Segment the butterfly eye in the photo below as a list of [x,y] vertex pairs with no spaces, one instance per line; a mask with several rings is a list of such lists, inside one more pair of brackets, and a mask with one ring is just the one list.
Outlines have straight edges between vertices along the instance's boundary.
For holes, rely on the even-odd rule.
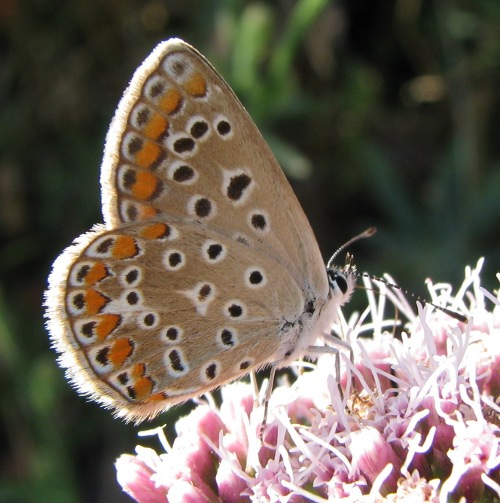
[[339,294],[339,290],[342,295],[345,295],[348,289],[348,283],[345,274],[341,273],[342,272],[331,270],[327,271],[330,287],[334,294]]

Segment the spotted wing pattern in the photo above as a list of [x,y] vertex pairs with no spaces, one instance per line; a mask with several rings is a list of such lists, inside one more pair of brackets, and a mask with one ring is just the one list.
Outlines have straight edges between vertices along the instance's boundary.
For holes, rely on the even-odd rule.
[[114,409],[116,414],[132,420],[144,420],[171,406],[235,379],[270,362],[285,362],[311,341],[310,328],[327,298],[328,282],[319,249],[308,222],[288,182],[251,119],[226,83],[200,54],[182,41],[172,40],[159,45],[136,72],[118,108],[108,134],[101,174],[104,223],[81,237],[58,258],[51,273],[46,303],[51,337],[71,381],[81,392]]

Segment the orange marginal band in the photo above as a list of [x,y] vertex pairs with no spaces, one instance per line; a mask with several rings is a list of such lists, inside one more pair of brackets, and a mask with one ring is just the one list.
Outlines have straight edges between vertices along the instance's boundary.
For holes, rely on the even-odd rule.
[[170,88],[164,96],[159,104],[159,108],[166,114],[170,114],[174,113],[178,111],[182,104],[182,96],[179,90],[174,88]]
[[84,280],[87,286],[91,286],[99,282],[103,279],[107,277],[109,273],[104,263],[99,261],[94,263],[85,276]]
[[141,234],[144,238],[149,239],[158,239],[166,236],[170,233],[170,229],[168,225],[163,223],[156,223],[146,227],[142,229]]
[[121,235],[116,238],[113,248],[112,252],[113,258],[120,259],[132,258],[138,254],[139,250],[138,246],[135,239],[131,236],[125,235]]
[[144,200],[148,200],[153,195],[154,195],[158,188],[158,186],[161,182],[156,176],[149,172],[145,171],[141,171],[136,173],[136,179],[134,184],[132,187],[132,192],[133,196],[139,199]]
[[151,218],[156,217],[158,213],[156,209],[153,207],[149,205],[141,205],[140,208],[139,220],[147,220]]
[[136,380],[144,376],[146,368],[144,363],[138,363],[133,366],[130,372],[131,377],[135,380]]
[[116,314],[104,314],[99,316],[99,320],[94,330],[97,337],[101,341],[105,339],[118,327],[121,322],[121,316]]
[[207,89],[207,84],[205,79],[201,73],[195,72],[188,81],[185,82],[184,87],[187,93],[195,97],[202,97],[206,95]]
[[145,135],[156,140],[162,136],[167,130],[169,124],[166,118],[159,114],[154,114],[152,118],[148,122],[146,126],[144,127],[143,131]]
[[92,315],[99,314],[106,305],[110,299],[96,290],[92,289],[88,289],[85,293],[85,302],[86,310],[87,314]]
[[149,402],[152,401],[156,402],[163,401],[167,399],[168,399],[168,395],[166,393],[162,392],[158,392],[150,396],[147,401]]
[[135,160],[138,165],[143,168],[148,168],[157,161],[162,151],[160,146],[155,143],[151,141],[145,141],[141,149],[136,153]]
[[135,395],[134,398],[136,400],[142,400],[150,395],[153,387],[153,383],[150,377],[144,376],[137,380],[131,387]]
[[126,359],[132,354],[133,350],[133,343],[128,339],[125,338],[116,340],[110,348],[108,358],[112,363],[114,368],[117,369],[122,367]]

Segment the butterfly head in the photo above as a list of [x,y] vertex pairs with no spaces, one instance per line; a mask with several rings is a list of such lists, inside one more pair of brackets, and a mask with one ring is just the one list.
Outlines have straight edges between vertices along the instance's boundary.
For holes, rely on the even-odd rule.
[[327,274],[330,292],[330,298],[337,306],[341,306],[348,302],[355,288],[358,275],[357,269],[353,262],[353,257],[349,252],[346,256],[345,266],[341,267],[335,266],[333,262],[343,250],[358,240],[373,236],[376,232],[376,227],[370,227],[361,233],[353,237],[336,250],[328,262],[327,267]]
[[349,301],[356,285],[358,274],[356,267],[353,261],[353,256],[349,252],[346,256],[346,261],[344,267],[339,267],[332,264],[329,264],[327,268],[327,273],[331,297],[339,307]]

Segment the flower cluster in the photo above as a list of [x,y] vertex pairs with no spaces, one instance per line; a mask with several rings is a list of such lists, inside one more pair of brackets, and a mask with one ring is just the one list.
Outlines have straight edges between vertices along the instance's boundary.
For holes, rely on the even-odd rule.
[[[121,455],[116,464],[118,479],[124,490],[138,502],[257,502],[396,501],[446,502],[450,499],[472,501],[500,498],[499,396],[500,386],[500,300],[480,287],[481,260],[475,270],[467,269],[465,282],[454,296],[449,285],[428,285],[432,302],[468,315],[469,323],[464,323],[426,305],[416,316],[400,291],[381,287],[382,294],[375,295],[371,285],[367,284],[369,306],[363,314],[347,321],[342,318],[335,329],[352,347],[353,355],[323,354],[309,371],[300,373],[294,383],[280,382],[273,392],[269,404],[269,416],[261,441],[259,434],[263,411],[254,405],[253,387],[241,381],[224,387],[220,409],[208,401],[177,422],[178,436],[171,447],[159,431],[165,453],[138,446],[135,455]],[[384,314],[390,304],[396,307],[394,319],[388,319]],[[408,320],[402,332],[398,318],[404,316]]]

